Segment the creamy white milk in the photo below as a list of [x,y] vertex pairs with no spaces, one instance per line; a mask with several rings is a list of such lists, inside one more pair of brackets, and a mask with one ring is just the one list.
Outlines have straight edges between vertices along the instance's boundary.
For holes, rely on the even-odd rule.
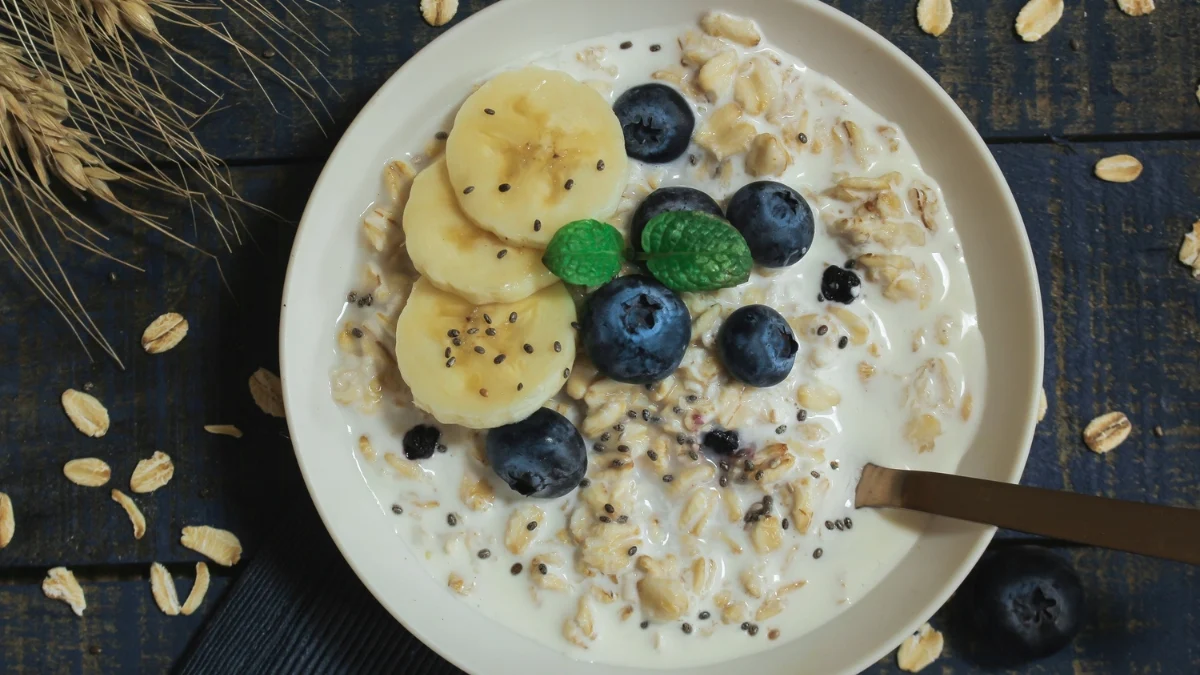
[[[870,329],[865,344],[836,345],[847,330],[825,315],[833,303],[818,301],[822,270],[869,252],[889,253],[876,242],[854,247],[832,233],[833,224],[855,208],[824,193],[845,176],[900,175],[895,191],[912,221],[921,222],[908,196],[914,179],[930,186],[931,201],[944,202],[901,133],[826,77],[806,69],[799,60],[767,46],[737,49],[743,61],[755,54],[775,54],[792,74],[785,79],[785,96],[803,95],[809,148],[791,150],[792,164],[778,179],[805,194],[817,217],[813,249],[795,266],[769,274],[757,268],[749,285],[712,294],[707,303],[733,308],[752,301],[770,305],[790,319],[817,313],[829,332],[797,331],[801,349],[791,376],[776,388],[744,390],[735,417],[744,447],[781,442],[801,448],[788,481],[808,476],[814,486],[828,480],[828,492],[817,498],[809,531],[784,530],[782,546],[769,554],[757,554],[740,518],[731,523],[720,501],[699,536],[686,535],[677,524],[687,499],[642,463],[629,473],[637,483],[632,512],[622,512],[645,533],[629,565],[613,580],[585,576],[576,564],[579,549],[566,532],[582,491],[554,500],[527,500],[512,492],[472,458],[482,447],[483,433],[442,426],[445,451],[421,462],[424,480],[399,480],[383,459],[384,452],[401,453],[401,435],[414,424],[431,422],[421,411],[384,400],[368,415],[369,406],[346,406],[347,446],[329,451],[353,453],[382,510],[403,507],[389,536],[400,536],[427,565],[431,583],[445,585],[452,572],[462,577],[470,591],[456,597],[515,631],[582,660],[663,668],[711,663],[770,648],[814,629],[865,595],[913,546],[923,521],[917,517],[852,510],[853,487],[864,463],[953,472],[973,437],[984,401],[984,345],[975,320],[975,302],[960,243],[944,206],[930,217],[938,230],[926,233],[924,246],[900,246],[894,251],[929,271],[927,302],[888,300],[880,284],[864,281],[861,296],[850,305],[835,305],[862,319]],[[528,60],[593,83],[613,101],[624,89],[652,81],[652,74],[680,64],[679,38],[693,26],[619,34]],[[724,206],[735,190],[750,181],[739,157],[721,179],[697,146],[671,165],[649,167],[635,162],[625,205],[612,222],[622,228],[650,186],[686,185],[704,190]],[[653,622],[645,629],[635,583],[645,575],[632,561],[643,554],[657,559],[675,554],[690,598],[686,616],[674,622]],[[505,526],[513,510],[534,502],[547,513],[533,544],[519,557],[504,548]],[[335,396],[345,403],[367,388],[366,378],[388,365],[345,354],[333,377]],[[496,502],[487,512],[470,511],[458,495],[464,471],[488,478],[496,489]],[[804,424],[798,421],[797,389],[820,383],[836,390],[841,401],[829,412],[810,410]],[[836,153],[830,131],[841,119],[855,122],[872,149],[860,165],[851,149]],[[576,616],[582,594],[587,596],[596,635],[578,647],[564,638],[564,622]],[[670,435],[701,436],[678,426],[692,406],[674,399],[660,401],[651,412]],[[905,432],[912,419],[929,412],[942,428],[931,451],[919,452]],[[713,595],[723,590],[744,607],[758,635],[724,622]],[[568,581],[565,592],[538,588],[534,557],[562,560],[547,572]],[[689,567],[696,558],[710,559],[715,576],[706,592],[694,591]],[[751,120],[762,132],[778,134],[799,120],[796,111],[769,121],[763,116]],[[743,510],[766,493],[731,477],[727,489],[738,495]],[[788,587],[780,614],[761,620],[754,619],[770,593]],[[589,478],[604,470],[621,435],[613,429],[605,454],[593,452]],[[379,308],[348,306],[340,322],[368,322]],[[714,460],[697,447],[699,460],[676,457],[672,475]],[[764,593],[755,599],[741,578],[748,569],[758,573]],[[579,422],[585,407],[561,394],[558,406]],[[724,101],[696,103],[698,129]],[[369,437],[378,457],[369,462],[356,449],[360,435]],[[712,399],[734,386],[723,374],[709,385]],[[791,518],[784,493],[775,497],[774,514]],[[615,594],[608,605],[593,594],[592,586]],[[939,358],[944,365],[919,373],[920,368]],[[419,168],[422,156],[399,155]],[[525,569],[515,577],[509,569],[519,561]],[[868,378],[859,367],[865,362],[875,368]],[[829,145],[819,154],[810,145],[819,141]],[[928,376],[929,389],[913,393]],[[715,478],[706,489],[719,491]]]

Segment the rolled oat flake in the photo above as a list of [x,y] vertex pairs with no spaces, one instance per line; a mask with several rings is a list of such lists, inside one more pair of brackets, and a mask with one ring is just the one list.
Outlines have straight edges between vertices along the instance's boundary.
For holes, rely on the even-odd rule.
[[1132,424],[1123,412],[1113,412],[1106,413],[1092,420],[1083,431],[1083,439],[1088,448],[1098,454],[1104,454],[1114,449],[1127,439],[1132,430]]

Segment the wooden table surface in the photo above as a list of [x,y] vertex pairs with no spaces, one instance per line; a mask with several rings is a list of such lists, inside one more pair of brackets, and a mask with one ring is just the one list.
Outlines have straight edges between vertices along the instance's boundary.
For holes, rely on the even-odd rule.
[[[331,116],[323,130],[293,101],[271,86],[281,113],[273,115],[232,52],[182,35],[177,44],[194,47],[245,91],[213,81],[229,106],[196,129],[211,151],[228,161],[242,194],[290,220],[250,219],[253,241],[218,256],[232,291],[224,289],[213,260],[113,217],[107,221],[112,252],[145,268],[143,273],[67,250],[80,296],[124,360],[125,371],[104,357],[90,358],[8,263],[0,271],[0,438],[0,490],[10,494],[17,512],[17,535],[0,554],[0,671],[20,673],[165,671],[176,661],[239,570],[218,569],[203,610],[190,617],[166,617],[156,609],[149,592],[148,567],[158,560],[188,581],[198,555],[179,546],[180,527],[206,523],[236,531],[250,556],[290,499],[303,491],[283,423],[259,413],[248,394],[246,379],[260,365],[276,371],[279,298],[295,221],[326,155],[361,105],[413,53],[442,32],[421,22],[417,0],[345,0],[335,10],[358,29],[357,35],[336,17],[310,8],[302,20],[329,46],[329,54],[307,52],[341,97],[325,92]],[[1200,507],[1200,284],[1174,259],[1184,233],[1200,215],[1200,40],[1200,4],[1167,0],[1149,17],[1129,18],[1110,0],[1073,0],[1059,25],[1037,44],[1022,44],[1011,27],[1023,0],[957,0],[953,24],[939,40],[921,33],[914,20],[914,1],[842,0],[831,3],[893,41],[943,84],[988,141],[1017,198],[1032,242],[1045,305],[1047,417],[1039,428],[1024,479],[1026,484],[1180,506]],[[1200,578],[1192,567],[1110,552],[1069,547],[1090,599],[1085,630],[1072,647],[1022,673],[1200,673]],[[103,489],[77,487],[63,479],[62,464],[73,457],[98,456],[111,463],[116,487],[155,449],[170,453],[178,469],[169,487],[138,499],[150,523],[146,537],[134,542],[127,517]],[[58,402],[62,390],[88,385],[112,415],[112,430],[102,439],[86,439],[69,424]],[[1086,451],[1079,436],[1086,421],[1110,409],[1126,411],[1135,428],[1129,440],[1105,457]],[[89,609],[83,619],[43,596],[39,586],[47,568],[72,567],[88,592]],[[164,311],[181,311],[191,324],[181,346],[159,357],[141,352],[141,329]],[[1146,170],[1135,183],[1103,183],[1091,175],[1095,160],[1121,151],[1140,157]],[[933,673],[984,672],[963,657],[949,618],[939,615],[933,624],[948,629],[950,644]],[[179,232],[191,238],[190,216],[181,204],[135,202],[171,214]],[[203,424],[236,424],[247,433],[241,440],[206,434]],[[463,0],[456,23],[490,2]],[[894,659],[886,659],[869,672],[896,673]],[[195,240],[216,249],[215,236],[201,229]]]

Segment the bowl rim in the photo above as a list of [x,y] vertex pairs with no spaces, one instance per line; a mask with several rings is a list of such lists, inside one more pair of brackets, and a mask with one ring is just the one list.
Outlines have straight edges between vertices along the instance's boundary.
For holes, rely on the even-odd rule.
[[[459,27],[486,23],[494,17],[524,6],[553,0],[503,0],[474,13],[415,53],[385,81],[356,115],[329,156],[313,188],[296,232],[283,288],[279,338],[283,396],[293,448],[307,488],[324,525],[346,562],[375,599],[417,639],[455,666],[470,673],[466,650],[432,638],[422,626],[406,620],[366,571],[357,551],[347,540],[318,494],[319,477],[308,464],[291,410],[296,410],[295,397],[289,385],[289,373],[305,367],[299,360],[306,357],[289,353],[287,335],[292,316],[288,308],[288,299],[295,293],[299,271],[294,263],[298,252],[320,226],[312,221],[313,205],[334,179],[334,169],[351,139],[370,115],[383,101],[400,77],[423,69],[433,57],[431,48],[454,40]],[[1038,401],[1044,358],[1044,333],[1041,296],[1032,249],[1015,199],[999,167],[983,139],[960,108],[942,87],[901,49],[858,20],[818,0],[788,0],[803,11],[816,13],[873,44],[882,54],[909,72],[933,101],[950,114],[960,131],[965,132],[1002,199],[1007,212],[1003,217],[1019,229],[1022,272],[1030,281],[1030,302],[1023,309],[1033,314],[1033,354],[1036,386],[1029,393],[1030,421],[1021,432],[1020,450],[1004,480],[1018,483],[1028,459],[1035,425],[1033,413]],[[881,643],[873,650],[866,650],[844,672],[860,672],[878,661],[929,618],[950,598],[984,553],[997,528],[990,526],[970,525],[975,537],[972,547],[940,586],[940,591],[916,609],[909,610],[911,618],[895,631],[892,639]]]

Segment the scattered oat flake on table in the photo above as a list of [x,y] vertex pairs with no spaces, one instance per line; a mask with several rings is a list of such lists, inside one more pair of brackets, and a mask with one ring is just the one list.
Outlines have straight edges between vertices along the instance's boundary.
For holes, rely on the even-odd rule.
[[188,333],[188,321],[181,315],[173,312],[161,315],[156,319],[144,330],[141,340],[142,346],[147,353],[158,354],[170,350],[181,342]]
[[1151,13],[1155,8],[1153,0],[1117,0],[1117,4],[1122,11],[1130,16],[1141,16]]
[[1094,168],[1095,175],[1099,178],[1108,182],[1123,183],[1131,182],[1139,177],[1144,169],[1140,161],[1132,156],[1123,154],[1106,157],[1098,161]]
[[1184,264],[1192,267],[1194,277],[1200,280],[1200,221],[1196,221],[1192,227],[1192,232],[1186,233],[1180,249],[1178,259]]
[[1048,409],[1048,403],[1044,387],[1040,391],[1037,417],[1037,421],[1039,422],[1043,421]]
[[458,0],[421,0],[420,5],[420,10],[425,21],[432,26],[438,27],[444,25],[453,19],[458,9]]
[[49,570],[46,578],[42,583],[42,589],[45,596],[51,599],[64,601],[68,604],[77,616],[82,616],[87,606],[86,599],[83,591],[72,572],[64,567],[57,567]]
[[71,482],[81,486],[90,487],[97,487],[105,485],[111,478],[111,469],[104,461],[97,458],[81,458],[68,461],[63,468],[63,473]]
[[132,524],[135,539],[139,540],[144,536],[146,529],[146,521],[144,515],[134,501],[118,489],[113,489],[111,493],[112,500],[120,505],[126,512]]
[[1031,0],[1020,10],[1015,23],[1016,31],[1025,42],[1032,42],[1039,40],[1055,26],[1062,17],[1064,6],[1063,0]]
[[942,35],[950,25],[953,15],[951,0],[919,0],[917,7],[917,17],[920,28],[926,33],[936,37]]
[[196,578],[193,586],[180,611],[184,616],[189,616],[197,610],[202,604],[210,584],[210,575],[207,565],[203,561],[196,563]]
[[156,562],[151,565],[150,576],[152,594],[159,609],[168,616],[177,616],[180,612],[180,606],[174,581],[172,575],[162,564]]
[[942,634],[927,623],[920,628],[918,632],[905,640],[901,645],[898,651],[897,658],[900,669],[909,672],[918,672],[934,662],[940,655],[944,645],[944,640]]
[[61,395],[61,403],[68,417],[78,430],[88,436],[97,438],[105,435],[109,428],[110,421],[107,409],[94,397],[89,394],[73,389],[68,389]]
[[155,451],[151,458],[139,461],[131,477],[130,486],[134,493],[150,493],[164,486],[172,479],[174,472],[174,466],[171,457],[160,451]]
[[266,369],[260,368],[249,378],[249,388],[255,402],[262,411],[274,417],[286,417],[283,403],[281,382],[279,377]]
[[1087,447],[1098,454],[1104,454],[1119,446],[1130,434],[1133,426],[1124,413],[1118,412],[1110,412],[1096,418],[1089,423],[1084,430],[1083,435]]
[[15,517],[11,500],[7,494],[0,492],[0,549],[6,548],[11,541],[14,535],[15,529]]
[[202,554],[217,563],[228,567],[236,564],[240,559],[242,552],[242,547],[237,537],[231,532],[207,526],[189,526],[182,529],[181,543],[184,547]]
[[205,425],[204,430],[209,433],[217,435],[221,435],[230,436],[236,438],[240,438],[243,436],[243,432],[235,425]]

